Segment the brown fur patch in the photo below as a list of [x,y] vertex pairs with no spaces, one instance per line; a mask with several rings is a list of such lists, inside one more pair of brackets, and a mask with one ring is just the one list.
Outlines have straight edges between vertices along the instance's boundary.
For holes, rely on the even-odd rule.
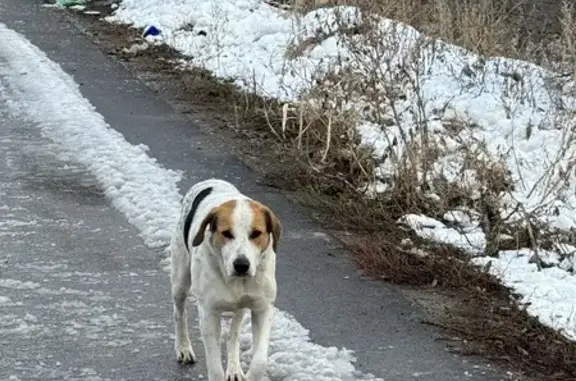
[[262,252],[268,247],[270,239],[269,233],[266,221],[266,215],[268,208],[258,202],[254,201],[250,201],[249,204],[253,212],[254,217],[252,223],[252,232],[258,231],[261,233],[258,237],[251,239],[254,244],[259,247],[261,252]]
[[252,226],[253,231],[258,230],[263,234],[252,240],[257,246],[261,248],[263,252],[269,244],[270,236],[270,232],[272,235],[274,240],[273,245],[274,250],[276,251],[278,246],[278,242],[280,238],[282,230],[282,226],[279,220],[273,212],[269,208],[254,200],[250,201],[250,206],[254,212],[254,216]]
[[[203,241],[205,228],[210,224],[212,231],[212,245],[218,249],[222,248],[233,235],[233,214],[237,204],[236,200],[231,200],[220,205],[212,210],[208,216],[204,219],[193,242],[193,246],[197,246]],[[270,234],[272,234],[274,240],[273,247],[276,252],[282,230],[282,226],[279,220],[273,212],[267,207],[256,201],[250,201],[249,205],[253,212],[254,217],[251,226],[252,230],[251,234],[255,232],[260,232],[260,234],[251,239],[254,244],[259,247],[262,252],[268,247],[270,239]]]
[[236,200],[232,200],[226,202],[215,208],[213,210],[210,214],[214,214],[215,231],[213,232],[212,239],[212,245],[220,250],[230,238],[226,236],[226,232],[229,232],[233,234],[233,214],[236,207]]
[[212,233],[220,233],[218,234],[213,234],[212,239],[212,244],[220,249],[223,246],[228,238],[223,235],[224,232],[231,229],[233,224],[232,221],[232,215],[236,205],[236,201],[232,200],[224,203],[216,208],[212,209],[210,213],[204,218],[194,239],[192,244],[195,247],[201,244],[204,239],[204,234],[207,226],[210,224]]

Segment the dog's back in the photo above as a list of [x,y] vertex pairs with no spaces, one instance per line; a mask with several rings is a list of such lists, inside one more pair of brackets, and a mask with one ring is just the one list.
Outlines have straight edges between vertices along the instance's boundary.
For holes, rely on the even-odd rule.
[[209,199],[213,199],[215,195],[223,196],[227,194],[231,195],[235,195],[239,194],[238,189],[232,184],[223,180],[217,179],[209,179],[197,183],[191,187],[182,200],[182,211],[181,216],[187,215],[190,211],[194,203],[194,202],[201,193],[207,193],[206,198]]

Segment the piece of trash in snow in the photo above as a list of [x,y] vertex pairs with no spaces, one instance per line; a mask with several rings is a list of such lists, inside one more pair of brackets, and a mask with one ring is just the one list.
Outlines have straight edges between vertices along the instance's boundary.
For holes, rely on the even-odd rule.
[[146,26],[142,35],[143,38],[145,38],[148,36],[157,36],[161,34],[161,32],[159,29],[152,25],[148,25],[150,26]]
[[130,46],[130,48],[123,48],[123,52],[135,55],[136,54],[140,51],[146,50],[149,46],[147,42],[145,42],[138,44],[139,43],[135,43]]
[[100,15],[101,12],[100,11],[92,10],[89,10],[82,12],[87,15]]
[[62,7],[67,7],[80,6],[85,4],[86,2],[86,0],[56,0],[56,4]]
[[69,9],[77,11],[82,11],[86,9],[86,6],[84,5],[75,5],[68,7]]

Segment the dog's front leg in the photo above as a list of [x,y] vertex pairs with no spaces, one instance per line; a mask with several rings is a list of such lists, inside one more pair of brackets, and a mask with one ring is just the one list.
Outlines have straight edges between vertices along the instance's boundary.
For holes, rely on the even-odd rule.
[[199,318],[201,334],[205,350],[206,365],[208,374],[208,381],[224,381],[224,372],[222,364],[222,358],[220,341],[221,333],[221,314],[215,311],[208,310],[204,311],[199,308]]
[[253,310],[251,314],[252,321],[253,343],[252,341],[253,351],[253,355],[251,364],[246,376],[247,381],[260,381],[265,377],[268,358],[269,344],[270,336],[273,320],[273,307],[271,304],[262,309]]
[[227,360],[226,381],[244,381],[245,377],[240,365],[240,334],[243,318],[245,313],[244,309],[240,309],[239,311],[235,312],[231,322],[227,344]]
[[195,362],[195,355],[189,338],[189,334],[187,322],[187,313],[186,302],[191,284],[190,257],[184,250],[175,248],[174,243],[171,247],[171,259],[172,264],[171,277],[171,287],[173,302],[173,317],[175,328],[175,349],[178,361],[185,364]]

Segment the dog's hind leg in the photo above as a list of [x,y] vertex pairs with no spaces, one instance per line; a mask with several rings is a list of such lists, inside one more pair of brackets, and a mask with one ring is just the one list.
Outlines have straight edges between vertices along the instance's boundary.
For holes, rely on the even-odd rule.
[[185,249],[176,245],[171,245],[170,251],[171,253],[171,287],[173,303],[173,316],[175,327],[175,349],[178,361],[182,363],[194,363],[196,359],[189,337],[187,321],[187,313],[186,302],[191,285],[191,278],[190,255]]
[[229,330],[229,336],[227,342],[227,368],[225,381],[243,381],[245,377],[242,371],[240,361],[240,333],[245,310],[241,309],[234,313]]

